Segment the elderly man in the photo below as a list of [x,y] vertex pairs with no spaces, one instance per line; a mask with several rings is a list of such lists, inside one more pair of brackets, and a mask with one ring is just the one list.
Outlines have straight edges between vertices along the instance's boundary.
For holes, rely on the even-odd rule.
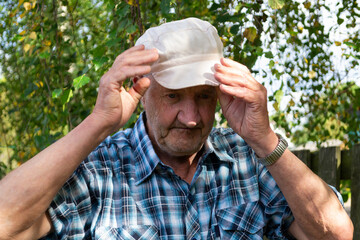
[[[0,239],[100,239],[263,239],[264,234],[271,239],[352,239],[353,226],[337,197],[337,193],[312,172],[288,150],[286,141],[270,128],[267,109],[266,89],[253,78],[246,67],[229,59],[222,58],[222,45],[215,28],[208,23],[194,18],[168,23],[150,29],[138,40],[137,45],[119,55],[111,68],[101,79],[98,97],[93,113],[70,133],[6,176],[0,183]],[[127,122],[141,99],[144,110],[134,127],[107,137]],[[231,129],[212,129],[217,99]],[[134,86],[127,92],[121,85],[126,78],[133,78]]]

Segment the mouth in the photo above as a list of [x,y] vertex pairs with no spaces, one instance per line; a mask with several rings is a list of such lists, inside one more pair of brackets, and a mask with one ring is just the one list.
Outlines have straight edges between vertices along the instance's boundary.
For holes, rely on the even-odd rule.
[[195,128],[179,127],[173,127],[175,128],[171,128],[171,130],[181,133],[189,134],[191,133],[195,133],[193,132],[198,131],[201,129],[199,128]]

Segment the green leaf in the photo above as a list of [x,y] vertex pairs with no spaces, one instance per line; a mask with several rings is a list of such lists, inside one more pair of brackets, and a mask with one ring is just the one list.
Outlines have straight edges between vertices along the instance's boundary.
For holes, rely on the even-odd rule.
[[[209,10],[209,11],[213,12],[212,11],[216,12],[214,11],[216,10],[221,7],[220,6],[218,3],[213,2]],[[240,4],[236,7],[240,8],[242,6],[238,7]],[[237,11],[240,9],[236,9]]]
[[73,85],[75,89],[78,89],[82,87],[87,84],[90,80],[89,76],[88,78],[85,74],[83,75],[78,77],[73,80]]
[[234,35],[238,34],[239,29],[240,25],[236,24],[237,25],[233,25],[230,29],[230,32]]
[[277,103],[280,103],[284,94],[282,90],[280,89],[279,91],[278,89],[274,95],[275,99]]
[[41,59],[45,59],[50,57],[50,53],[46,51],[41,53],[40,52],[39,56]]
[[102,45],[100,46],[99,46],[95,48],[90,51],[94,58],[100,58],[104,55],[107,48],[105,48],[107,47]]
[[343,193],[345,194],[341,194],[344,202],[348,202],[347,201],[349,198],[349,194],[347,193]]
[[263,49],[261,47],[257,47],[256,49],[256,53],[255,51],[256,55],[260,56],[263,55]]
[[39,149],[43,149],[45,144],[46,144],[46,137],[41,135],[40,136],[38,135],[34,137],[36,147]]
[[115,1],[111,0],[105,0],[105,1],[107,8],[108,11],[112,11],[115,7]]
[[119,9],[117,12],[119,17],[122,18],[124,17],[129,13],[130,7],[128,4],[124,4],[126,5],[122,4],[125,5],[120,8]]
[[[274,102],[273,105],[274,109],[277,111],[279,111],[279,103],[278,102]],[[277,119],[276,121],[274,117],[274,121],[277,122]]]
[[53,100],[54,98],[58,98],[61,94],[62,93],[62,89],[56,89],[52,92],[52,96]]
[[257,31],[256,28],[252,27],[248,27],[250,28],[246,28],[244,32],[245,39],[246,37],[250,42],[254,42],[255,39],[257,35]]
[[269,2],[268,2],[270,7],[273,9],[281,9],[285,4],[285,0],[269,0]]
[[273,56],[272,52],[268,51],[270,52],[266,52],[265,55],[266,58],[270,58],[271,59],[275,57]]
[[61,102],[63,105],[69,102],[72,96],[73,96],[73,92],[72,89],[68,89],[64,91],[61,97]]
[[136,32],[137,28],[136,29],[136,25],[131,25],[127,27],[126,30],[126,31],[128,34],[132,34],[132,33]]
[[38,88],[37,87],[35,84],[32,83],[31,82],[25,90],[23,94],[24,99],[25,98]]
[[356,48],[356,45],[353,43],[349,42],[345,42],[343,43],[349,46],[349,47]]
[[100,67],[110,59],[106,57],[97,57],[99,58],[94,58],[94,60],[92,61],[95,67],[96,72],[99,68],[102,68]]
[[275,63],[273,60],[270,60],[269,67],[271,69],[274,67]]
[[120,41],[120,39],[111,39],[106,42],[106,46],[111,47],[117,45]]
[[169,13],[170,9],[170,6],[171,0],[162,0],[160,5],[161,11],[162,14],[166,14]]
[[18,41],[23,38],[23,37],[19,35],[15,35],[11,40],[11,41],[15,41],[13,42]]
[[338,18],[337,21],[338,25],[341,25],[344,21],[344,19],[340,18]]

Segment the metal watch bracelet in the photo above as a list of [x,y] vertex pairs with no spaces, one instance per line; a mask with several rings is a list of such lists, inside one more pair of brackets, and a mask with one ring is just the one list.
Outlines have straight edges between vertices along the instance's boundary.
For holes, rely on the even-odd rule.
[[267,166],[274,164],[282,155],[285,151],[288,146],[288,144],[287,142],[280,134],[276,133],[277,137],[278,137],[279,141],[275,149],[268,155],[264,158],[258,158],[258,161],[264,165]]

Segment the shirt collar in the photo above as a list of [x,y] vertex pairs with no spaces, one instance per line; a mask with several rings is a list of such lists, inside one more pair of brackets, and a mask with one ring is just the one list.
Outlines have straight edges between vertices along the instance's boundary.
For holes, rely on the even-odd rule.
[[140,114],[140,115],[138,120],[133,128],[132,134],[130,138],[131,144],[134,148],[135,166],[135,177],[136,175],[135,184],[137,185],[144,181],[155,169],[158,164],[159,164],[160,160],[156,154],[150,139],[146,131],[145,123],[147,119],[144,112]]
[[205,146],[206,153],[205,157],[211,153],[215,154],[216,158],[220,161],[227,162],[236,162],[236,160],[230,156],[226,149],[225,145],[228,145],[227,142],[222,135],[219,135],[217,129],[213,128],[213,129],[206,141]]

